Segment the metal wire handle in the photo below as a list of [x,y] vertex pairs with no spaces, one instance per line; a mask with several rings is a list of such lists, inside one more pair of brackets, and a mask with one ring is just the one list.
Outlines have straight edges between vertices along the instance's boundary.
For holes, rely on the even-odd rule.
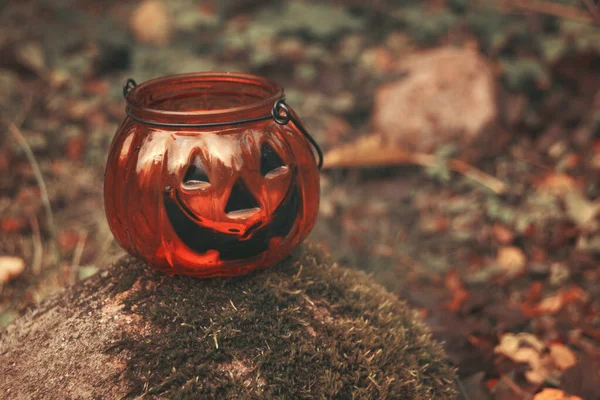
[[271,116],[276,123],[280,125],[285,125],[291,121],[305,137],[307,139],[317,152],[319,157],[318,164],[318,169],[322,169],[324,158],[323,153],[320,147],[316,141],[308,132],[300,121],[300,120],[295,117],[285,102],[285,98],[283,98],[275,101],[275,102],[271,111]]
[[137,84],[135,80],[131,78],[128,78],[124,83],[122,89],[123,93],[123,97],[126,98],[128,93],[136,86],[137,86]]
[[[315,149],[318,155],[318,169],[322,169],[324,158],[323,153],[320,147],[316,141],[308,132],[302,124],[299,119],[295,117],[285,102],[285,98],[275,100],[275,102],[269,115],[246,119],[231,121],[208,123],[191,124],[185,123],[171,123],[150,121],[142,119],[131,114],[128,108],[126,110],[126,115],[137,122],[153,126],[166,127],[183,128],[198,127],[196,128],[213,127],[235,125],[272,119],[279,125],[286,125],[291,121]],[[135,80],[128,78],[123,85],[123,95],[126,99],[128,94],[137,84]]]

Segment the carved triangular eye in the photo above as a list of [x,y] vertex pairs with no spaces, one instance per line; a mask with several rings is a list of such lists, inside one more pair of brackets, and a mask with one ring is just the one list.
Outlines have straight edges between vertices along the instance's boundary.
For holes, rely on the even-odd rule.
[[209,183],[210,181],[200,157],[196,156],[194,160],[187,170],[183,182],[187,185],[191,185],[201,183]]
[[266,142],[261,145],[261,151],[260,172],[262,176],[266,176],[270,172],[275,170],[285,165],[275,150]]

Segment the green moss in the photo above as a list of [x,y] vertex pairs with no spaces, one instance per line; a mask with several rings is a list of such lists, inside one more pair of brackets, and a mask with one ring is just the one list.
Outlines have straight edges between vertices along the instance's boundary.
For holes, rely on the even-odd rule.
[[430,12],[420,5],[415,5],[403,8],[395,12],[395,15],[406,27],[407,32],[417,44],[424,46],[432,46],[438,44],[444,37],[451,30],[459,23],[459,19],[455,14],[446,11]]
[[549,73],[543,64],[534,59],[509,59],[501,61],[505,75],[503,76],[506,86],[513,91],[530,91],[535,90],[540,87],[544,86],[543,82],[548,82],[550,78]]
[[[186,277],[170,277],[154,272],[145,272],[146,265],[129,257],[114,267],[140,276],[139,289],[131,291],[124,301],[126,313],[139,315],[146,323],[151,334],[142,335],[126,334],[110,352],[127,354],[128,363],[124,378],[134,383],[130,398],[141,395],[181,399],[190,398],[308,398],[313,399],[388,398],[425,399],[454,397],[454,371],[446,362],[440,345],[432,341],[428,331],[405,304],[360,272],[338,267],[313,250],[308,248],[276,266],[243,277],[202,280]],[[126,289],[125,285],[114,282],[103,282],[114,287],[114,295]],[[109,276],[121,276],[123,272],[117,271]]]

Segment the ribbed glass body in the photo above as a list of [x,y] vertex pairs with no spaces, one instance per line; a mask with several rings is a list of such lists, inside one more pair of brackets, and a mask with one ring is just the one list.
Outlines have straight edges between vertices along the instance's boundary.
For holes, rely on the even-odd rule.
[[[127,117],[116,132],[107,161],[104,192],[105,208],[110,228],[119,244],[130,253],[146,260],[153,266],[169,274],[183,274],[201,277],[240,275],[256,268],[265,267],[285,258],[308,234],[316,221],[319,203],[319,173],[310,144],[293,123],[278,124],[269,116],[276,100],[283,98],[283,90],[278,84],[260,77],[244,74],[214,73],[197,73],[159,78],[136,86],[127,95]],[[259,119],[252,122],[238,122]]]

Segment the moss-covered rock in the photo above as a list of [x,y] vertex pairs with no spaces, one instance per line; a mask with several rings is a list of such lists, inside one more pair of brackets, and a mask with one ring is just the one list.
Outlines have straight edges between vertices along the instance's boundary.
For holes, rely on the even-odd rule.
[[422,399],[454,397],[454,372],[445,361],[441,346],[432,341],[427,330],[405,304],[361,273],[336,266],[311,249],[304,249],[277,266],[242,277],[202,280],[186,277],[170,277],[153,271],[143,263],[127,257],[85,283],[58,296],[17,321],[0,336],[0,388],[14,399],[38,397],[51,398],[136,398],[141,395],[152,398],[329,398],[365,398]]

